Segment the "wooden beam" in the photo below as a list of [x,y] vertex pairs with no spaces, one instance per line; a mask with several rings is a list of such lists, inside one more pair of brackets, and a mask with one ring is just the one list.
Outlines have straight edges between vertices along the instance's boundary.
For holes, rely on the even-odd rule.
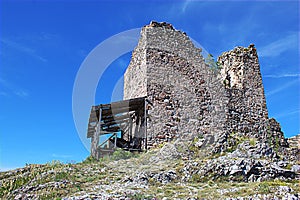
[[106,129],[102,130],[104,131],[111,132],[117,132],[123,130],[119,127],[111,127]]
[[124,113],[126,114],[118,115],[112,115],[108,117],[104,118],[103,119],[104,122],[115,121],[126,119],[130,119],[128,118],[132,116],[128,113]]
[[106,117],[110,115],[115,115],[125,113],[127,113],[131,111],[136,111],[142,109],[143,109],[143,104],[142,106],[140,105],[133,105],[135,106],[127,107],[113,108],[109,110],[103,110],[102,112],[102,116]]
[[116,121],[112,121],[105,123],[101,125],[102,128],[107,127],[118,125],[118,126],[127,124],[128,122],[129,124],[129,119],[123,119],[125,120]]
[[145,139],[145,147],[144,147],[147,152],[147,102],[148,101],[144,100],[144,127],[145,137],[144,135]]
[[94,158],[99,159],[100,157],[98,149],[99,139],[100,134],[101,130],[101,124],[100,126],[101,118],[101,108],[100,110],[100,114],[99,119],[95,133],[92,137],[91,148],[91,154]]
[[101,124],[100,129],[104,129],[108,131],[118,131],[122,129],[119,127],[114,126],[114,125],[126,127],[130,129],[127,124],[126,124],[131,117],[131,113],[132,115],[134,111],[138,113],[144,109],[143,107],[144,107],[146,97],[138,97],[140,98],[131,99],[115,102],[113,102],[109,104],[102,104],[94,106],[91,107],[91,111],[90,113],[88,125],[87,136],[89,138],[95,138],[96,130],[96,126],[92,125],[93,123],[103,123],[104,121],[104,126]]

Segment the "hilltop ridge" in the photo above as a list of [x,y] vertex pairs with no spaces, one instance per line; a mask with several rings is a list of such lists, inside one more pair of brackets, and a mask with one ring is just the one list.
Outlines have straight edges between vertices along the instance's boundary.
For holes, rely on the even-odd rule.
[[[138,46],[134,49],[130,63],[124,75],[124,101],[92,107],[87,136],[92,139],[92,154],[85,161],[75,164],[64,164],[57,162],[40,165],[28,165],[23,168],[0,173],[0,198],[5,199],[97,199],[300,199],[299,178],[300,173],[299,156],[299,135],[289,139],[285,138],[278,122],[274,118],[269,118],[256,47],[252,43],[247,47],[236,47],[232,50],[222,53],[217,60],[202,57],[200,49],[195,47],[187,35],[165,22],[152,22],[142,29]],[[116,132],[116,130],[122,133],[122,142],[126,144],[137,141],[142,148],[133,153],[114,147],[111,155],[104,156],[99,153],[99,134]],[[113,105],[118,105],[117,109],[123,112],[114,114]],[[120,106],[127,102],[125,109]],[[113,141],[117,146],[117,137]],[[102,112],[107,115],[102,119]]]

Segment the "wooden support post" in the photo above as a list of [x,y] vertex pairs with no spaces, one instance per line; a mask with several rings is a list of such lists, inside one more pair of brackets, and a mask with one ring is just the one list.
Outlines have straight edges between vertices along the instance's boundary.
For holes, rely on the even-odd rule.
[[99,159],[100,157],[100,153],[98,149],[99,142],[99,138],[101,133],[101,120],[102,110],[100,107],[99,112],[99,120],[97,124],[96,130],[92,138],[91,147],[91,154],[94,158]]
[[144,147],[147,152],[147,102],[145,98],[144,103],[144,132],[145,136],[144,134],[145,145]]
[[114,148],[118,147],[117,146],[117,133],[114,133],[115,140],[114,141]]
[[132,140],[132,126],[133,128],[132,123],[133,123],[132,116],[130,116],[129,123],[129,139],[130,143]]

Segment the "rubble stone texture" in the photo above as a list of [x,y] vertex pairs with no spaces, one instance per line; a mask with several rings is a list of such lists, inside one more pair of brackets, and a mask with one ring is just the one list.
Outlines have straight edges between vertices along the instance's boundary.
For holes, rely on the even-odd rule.
[[274,118],[269,120],[257,52],[253,44],[248,47],[237,47],[231,51],[223,53],[218,59],[221,70],[212,69],[205,61],[201,54],[201,49],[196,48],[188,36],[184,33],[174,29],[172,25],[165,23],[150,22],[151,24],[143,27],[138,45],[133,51],[131,61],[124,75],[124,99],[146,96],[153,104],[148,111],[149,117],[147,127],[149,148],[163,142],[178,138],[210,137],[216,151],[221,151],[228,145],[224,141],[228,140],[230,134],[236,134],[241,137],[251,137],[280,146],[286,146],[287,142],[284,138],[280,126]]

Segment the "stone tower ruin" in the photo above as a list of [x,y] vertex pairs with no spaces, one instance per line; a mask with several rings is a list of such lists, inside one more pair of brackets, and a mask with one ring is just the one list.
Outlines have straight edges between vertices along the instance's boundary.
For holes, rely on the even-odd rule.
[[[143,28],[137,47],[133,51],[131,61],[124,75],[124,100],[107,104],[102,104],[92,107],[88,127],[87,137],[91,139],[91,154],[96,158],[112,152],[118,147],[131,151],[141,151],[175,139],[180,139],[184,141],[190,141],[197,137],[205,140],[212,148],[212,152],[219,152],[224,151],[232,146],[236,145],[236,139],[242,138],[251,139],[277,147],[283,147],[289,145],[284,137],[279,124],[275,119],[269,119],[257,52],[253,44],[248,47],[237,47],[230,51],[224,53],[219,57],[217,63],[213,60],[207,61],[202,57],[200,48],[196,48],[192,42],[186,34],[173,28],[172,24],[152,22]],[[105,134],[105,141],[99,139]]]
[[252,43],[249,47],[237,47],[233,50],[222,54],[218,59],[218,65],[221,69],[213,69],[207,64],[201,54],[201,49],[195,47],[193,43],[185,33],[174,29],[171,24],[153,22],[142,28],[138,45],[133,51],[131,61],[124,75],[124,100],[140,97],[145,97],[152,103],[147,106],[148,113],[147,130],[147,143],[149,148],[163,142],[172,140],[176,138],[190,139],[194,137],[209,137],[217,152],[225,148],[224,143],[232,133],[241,136],[258,138],[263,141],[277,143],[282,146],[286,145],[280,126],[274,119],[269,119],[256,49]]

